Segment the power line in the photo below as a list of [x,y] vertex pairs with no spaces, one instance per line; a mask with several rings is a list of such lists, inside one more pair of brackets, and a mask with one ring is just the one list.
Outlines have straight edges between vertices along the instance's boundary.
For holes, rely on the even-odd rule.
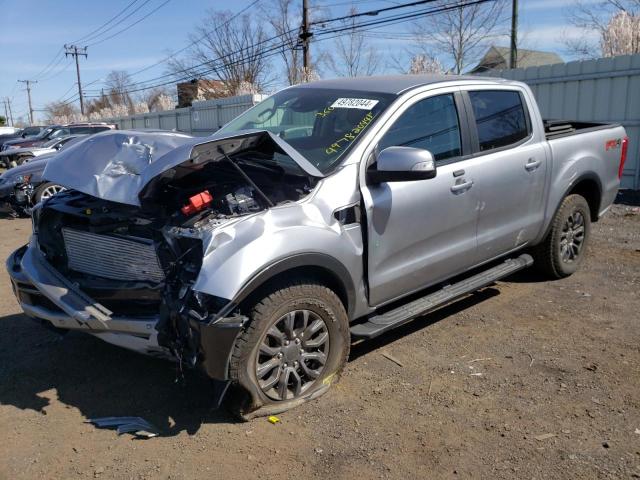
[[[375,29],[380,25],[390,25],[402,22],[407,19],[433,15],[457,9],[489,2],[496,0],[476,0],[463,3],[456,2],[452,4],[422,10],[408,14],[399,14],[380,19],[372,20],[330,29],[326,28],[319,31],[314,35],[313,41],[322,41],[338,37],[340,33],[347,30],[358,31],[363,31]],[[180,71],[188,75],[181,77],[171,74],[167,74],[134,84],[132,88],[127,89],[124,93],[134,93],[174,83],[198,76],[202,76],[217,71],[220,66],[211,66],[217,64],[224,66],[232,66],[246,63],[250,58],[244,57],[232,62],[224,62],[224,59],[241,52],[245,49],[237,51]],[[260,52],[265,58],[278,54],[280,49],[287,44],[283,42],[274,45]],[[359,13],[327,20],[323,22],[315,22],[318,24],[362,16]],[[408,4],[402,4],[397,8],[404,8],[408,5],[431,3],[436,0],[422,0]],[[174,77],[170,80],[160,83],[151,83],[167,77]],[[210,67],[203,70],[197,70],[197,68],[206,65]],[[283,34],[273,38],[279,38],[292,31],[293,29]],[[268,39],[258,44],[266,43]],[[388,8],[394,9],[397,7],[389,7]]]
[[[111,23],[123,14],[134,4],[140,0],[132,0],[127,6],[106,22],[96,29],[80,38],[72,42],[73,44],[77,44],[88,41],[95,34]],[[100,34],[105,33],[104,31]]]
[[343,20],[345,20],[365,16],[376,16],[383,12],[405,8],[429,3],[433,3],[439,0],[418,0],[413,2],[401,4],[390,7],[386,7],[379,9],[371,10],[363,12],[358,12],[351,14],[339,17],[324,20],[320,20],[312,23],[312,25],[319,24],[325,24]]
[[[63,48],[60,48],[56,53],[49,63],[38,73],[34,76],[34,79],[37,79],[53,68],[55,68],[64,57],[62,54],[63,52]],[[52,65],[57,61],[55,60],[60,60],[54,65],[56,66]]]
[[[154,9],[149,12],[145,15],[136,21],[130,24],[124,28],[109,36],[105,38],[99,40],[88,44],[87,46],[93,46],[104,42],[115,37],[120,34],[131,28],[144,20],[164,6],[172,0],[165,0],[164,2]],[[146,0],[140,7],[132,12],[132,14],[146,4],[150,0]]]
[[186,50],[202,40],[211,33],[212,33],[229,24],[233,20],[243,13],[248,10],[262,0],[254,0],[254,1],[238,12],[231,17],[220,25],[211,31],[206,33],[190,43],[186,46],[174,52],[163,59],[140,70],[134,72],[129,75],[134,76],[150,69],[153,67],[165,62],[174,57],[178,54]]
[[71,65],[74,62],[70,59],[66,64],[61,67],[57,72],[50,73],[49,75],[44,78],[39,79],[39,82],[45,82],[50,80],[58,76],[62,73],[68,70]]

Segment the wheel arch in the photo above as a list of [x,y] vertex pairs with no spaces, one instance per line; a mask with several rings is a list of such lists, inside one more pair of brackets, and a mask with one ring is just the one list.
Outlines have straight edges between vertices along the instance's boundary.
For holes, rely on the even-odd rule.
[[275,285],[281,280],[303,277],[317,280],[322,284],[334,291],[341,301],[350,319],[355,307],[355,287],[348,269],[338,260],[326,254],[318,253],[300,253],[277,260],[266,266],[243,285],[231,301],[237,305],[249,302],[266,294],[270,285]]
[[545,239],[549,233],[552,227],[553,221],[565,198],[570,195],[574,194],[578,194],[584,197],[589,207],[591,220],[594,222],[598,220],[599,209],[602,199],[602,186],[599,176],[593,172],[585,172],[572,181],[566,188],[562,195],[558,199],[554,208],[546,219],[543,232],[533,245],[537,245]]
[[[600,206],[602,199],[602,186],[599,177],[593,173],[589,173],[581,176],[573,185],[569,187],[562,199],[563,200],[569,195],[576,194],[580,195],[586,200],[590,210],[591,221],[595,223],[598,219]],[[556,212],[562,202],[556,207]]]

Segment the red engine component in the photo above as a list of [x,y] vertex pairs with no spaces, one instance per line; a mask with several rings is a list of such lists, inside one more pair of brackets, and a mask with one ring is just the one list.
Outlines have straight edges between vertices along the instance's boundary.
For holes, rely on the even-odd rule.
[[212,195],[206,190],[189,198],[189,203],[181,208],[182,213],[186,215],[191,215],[200,211],[207,207],[212,203],[213,199]]

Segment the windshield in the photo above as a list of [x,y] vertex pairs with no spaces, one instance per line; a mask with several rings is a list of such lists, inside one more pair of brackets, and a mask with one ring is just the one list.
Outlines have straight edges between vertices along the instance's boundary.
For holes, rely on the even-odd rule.
[[249,129],[259,129],[269,131],[283,139],[304,156],[323,173],[329,172],[395,98],[395,95],[361,91],[303,88],[294,87],[277,93],[239,116],[216,133],[226,134]]
[[39,138],[47,138],[48,136],[54,129],[53,127],[49,127],[45,129],[42,132],[36,136]]
[[52,139],[60,138],[62,137],[67,136],[71,133],[70,132],[69,128],[64,127],[64,128],[53,129],[53,131],[45,138]]

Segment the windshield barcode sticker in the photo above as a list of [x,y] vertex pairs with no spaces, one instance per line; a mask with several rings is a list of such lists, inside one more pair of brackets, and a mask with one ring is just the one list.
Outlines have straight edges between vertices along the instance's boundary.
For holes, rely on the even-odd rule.
[[365,99],[357,98],[339,98],[330,106],[333,108],[347,108],[367,110],[371,110],[378,102],[378,100]]

